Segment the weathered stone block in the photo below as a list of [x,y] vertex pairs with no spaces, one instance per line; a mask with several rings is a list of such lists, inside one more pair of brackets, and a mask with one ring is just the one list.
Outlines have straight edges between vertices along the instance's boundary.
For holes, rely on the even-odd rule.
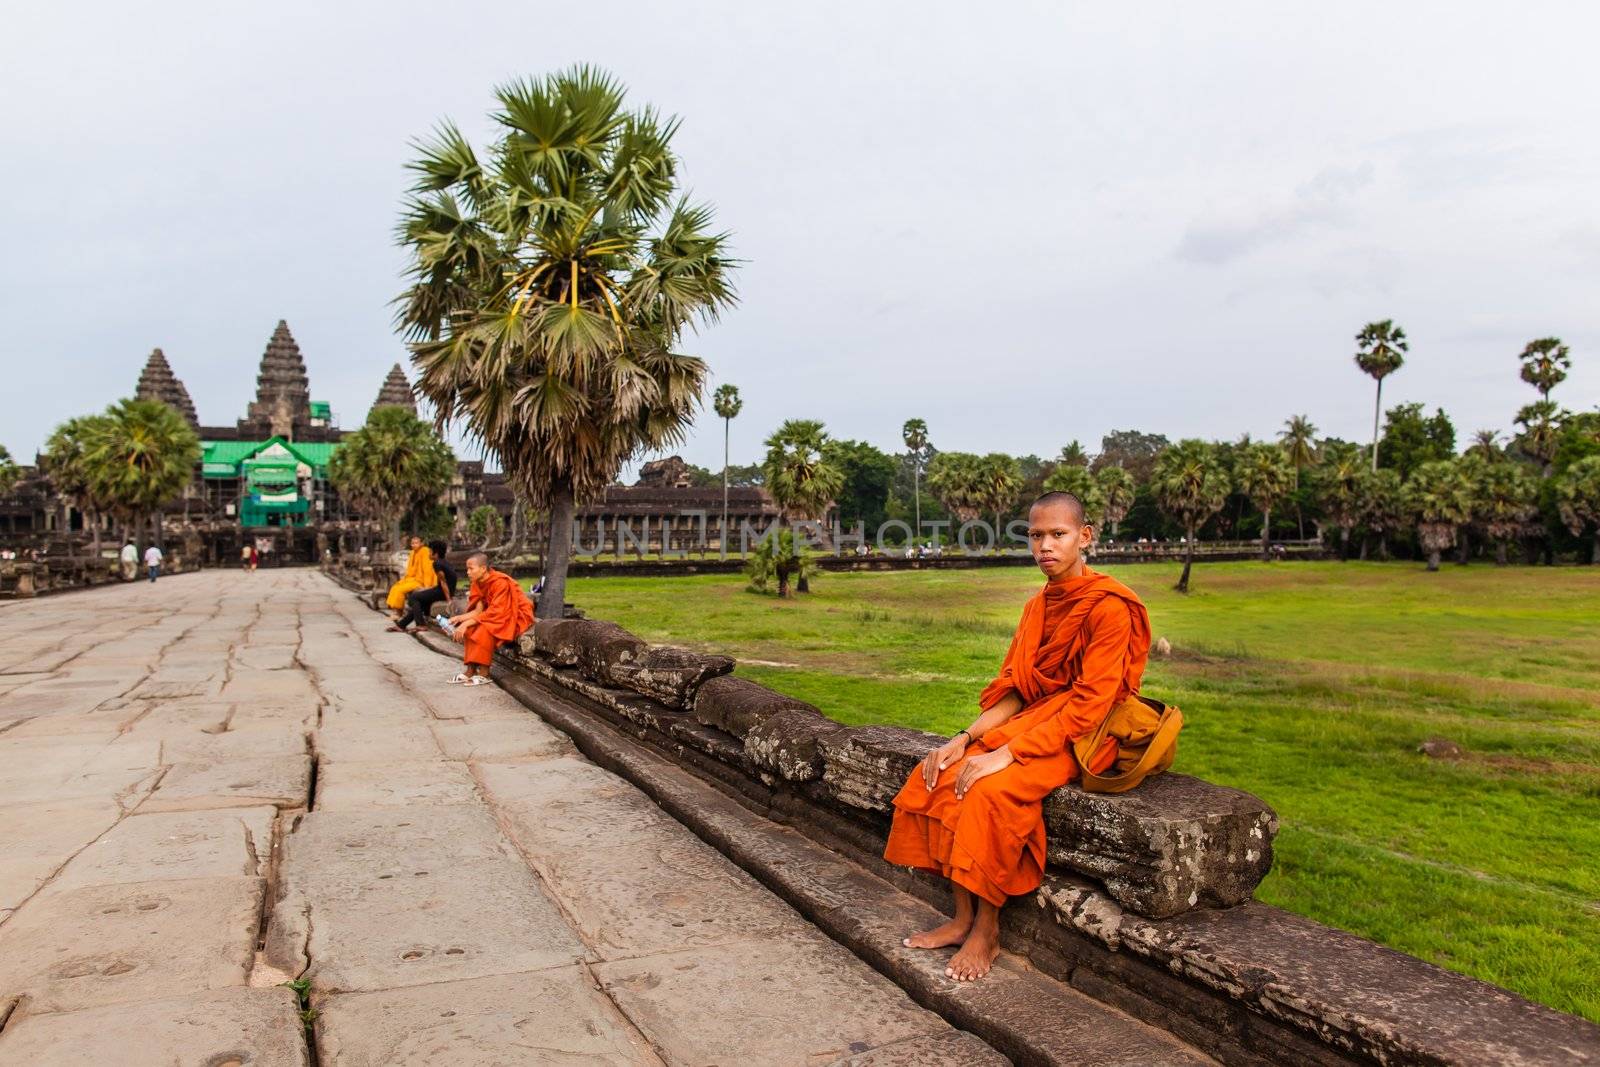
[[1044,806],[1050,864],[1096,877],[1123,906],[1149,917],[1168,917],[1200,905],[1228,907],[1248,900],[1271,867],[1273,839],[1279,826],[1275,812],[1258,797],[1181,774],[1167,773],[1151,778],[1124,794],[1089,794],[1071,784],[1047,796]]
[[618,658],[630,659],[648,646],[623,628],[608,622],[572,619],[537,621],[534,628],[534,645],[537,652],[547,657],[557,666],[578,667],[587,678],[604,682],[601,672],[610,660]]
[[605,683],[625,687],[675,708],[688,709],[693,705],[696,693],[706,680],[730,674],[736,662],[729,656],[703,654],[668,646],[647,646],[644,651],[629,659],[619,659],[607,665]]
[[698,721],[743,739],[755,724],[783,710],[799,708],[820,716],[820,711],[810,705],[779,693],[746,679],[727,675],[706,680],[699,688],[693,702],[693,714]]
[[782,709],[753,725],[744,739],[744,753],[755,765],[790,781],[799,782],[816,780],[822,776],[824,763],[821,745],[823,740],[848,729],[808,707],[800,706]]
[[874,726],[846,730],[820,740],[824,765],[822,780],[833,799],[847,806],[885,813],[892,811],[892,800],[902,787],[910,773],[929,751],[947,740],[939,735],[895,727]]

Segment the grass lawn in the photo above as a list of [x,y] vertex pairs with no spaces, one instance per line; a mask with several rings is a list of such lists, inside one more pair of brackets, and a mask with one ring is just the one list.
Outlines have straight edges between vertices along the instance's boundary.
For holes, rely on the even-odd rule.
[[[1189,597],[1174,594],[1175,564],[1107,567],[1147,600],[1156,634],[1172,641],[1173,657],[1152,660],[1143,689],[1183,707],[1186,721],[1176,769],[1257,794],[1274,806],[1282,820],[1275,868],[1259,889],[1260,899],[1508,988],[1548,1005],[1600,1021],[1600,568],[1457,568],[1427,575],[1418,564],[1298,563],[1199,564]],[[1030,567],[977,571],[823,574],[809,596],[787,602],[748,593],[738,576],[578,579],[568,595],[593,617],[612,619],[650,640],[729,652],[740,659],[739,673],[810,702],[847,724],[890,723],[952,734],[974,717],[976,695],[998,666],[1023,601],[1042,580]],[[1467,751],[1458,763],[1418,755],[1419,741],[1446,736]]]

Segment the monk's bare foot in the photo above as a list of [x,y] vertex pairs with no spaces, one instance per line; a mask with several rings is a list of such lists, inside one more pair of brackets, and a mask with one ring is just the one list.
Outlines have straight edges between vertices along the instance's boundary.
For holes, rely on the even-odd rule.
[[946,976],[961,981],[971,981],[987,976],[999,952],[998,937],[979,926],[975,928],[952,958],[946,970]]
[[954,919],[933,929],[904,938],[902,943],[907,947],[919,949],[934,949],[961,944],[967,937],[972,925],[971,918],[964,920]]

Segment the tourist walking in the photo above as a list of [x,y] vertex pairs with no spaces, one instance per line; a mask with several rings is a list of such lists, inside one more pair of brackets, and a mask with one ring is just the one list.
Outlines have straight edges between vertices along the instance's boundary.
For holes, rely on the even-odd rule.
[[138,551],[131,537],[120,552],[120,564],[123,580],[128,581],[134,580],[137,574],[138,558]]
[[156,582],[160,571],[163,559],[163,552],[156,544],[152,544],[145,550],[144,560],[147,570],[150,583]]

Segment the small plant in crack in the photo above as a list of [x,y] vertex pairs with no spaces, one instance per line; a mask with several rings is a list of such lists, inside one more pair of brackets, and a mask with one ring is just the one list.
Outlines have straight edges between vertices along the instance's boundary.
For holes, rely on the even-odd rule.
[[309,997],[310,983],[309,979],[301,978],[279,983],[283,987],[288,988],[296,994],[299,1009],[298,1014],[309,1038],[315,1021],[318,1015],[318,1011],[310,1005]]

